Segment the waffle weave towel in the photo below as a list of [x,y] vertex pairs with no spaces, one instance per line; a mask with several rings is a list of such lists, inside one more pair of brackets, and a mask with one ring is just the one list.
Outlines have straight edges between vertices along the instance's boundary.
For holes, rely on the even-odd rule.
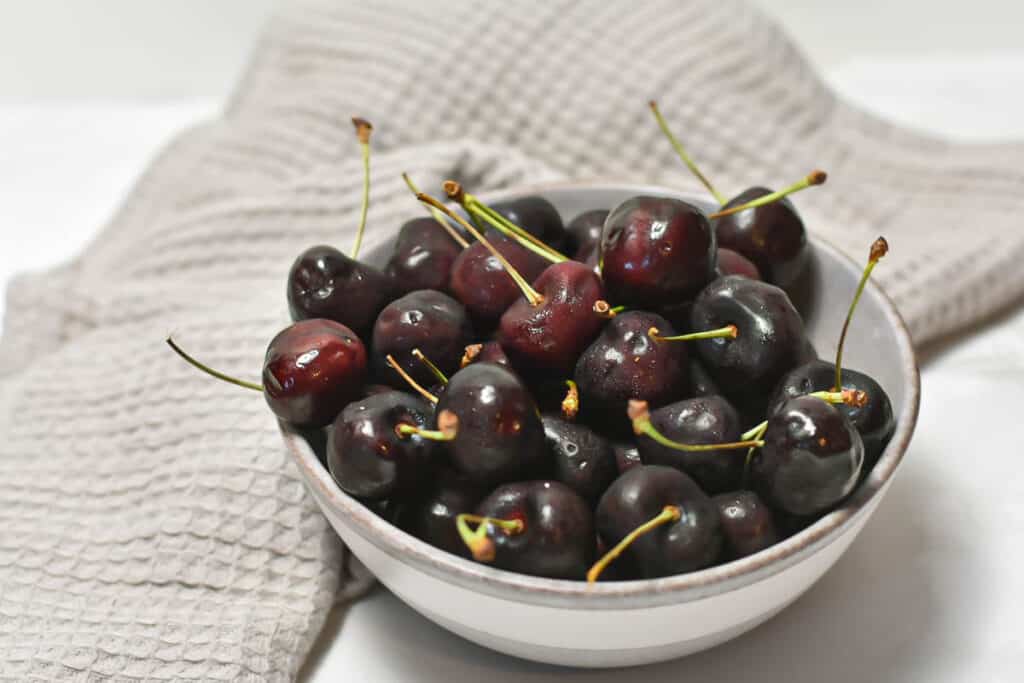
[[837,102],[783,34],[749,6],[732,0],[613,2],[552,0],[540,3],[290,1],[275,16],[223,118],[181,134],[150,167],[104,232],[73,262],[50,272],[21,276],[10,287],[0,361],[0,678],[7,680],[292,680],[336,596],[351,597],[367,584],[305,492],[280,443],[272,417],[259,396],[201,377],[166,350],[161,341],[168,330],[211,364],[243,377],[257,378],[265,342],[285,323],[284,278],[291,260],[304,246],[329,240],[347,249],[358,213],[362,169],[348,117],[357,113],[376,123],[368,248],[420,210],[398,178],[407,169],[425,189],[453,176],[479,191],[564,177],[607,177],[696,188],[652,123],[645,102],[654,97],[706,172],[727,195],[754,184],[782,186],[818,167],[830,171],[830,183],[795,198],[809,227],[861,259],[876,234],[885,234],[894,250],[876,273],[903,310],[919,343],[958,329],[1011,303],[1024,292],[1024,232],[1016,222],[1024,202],[1021,145],[960,145],[918,136]]

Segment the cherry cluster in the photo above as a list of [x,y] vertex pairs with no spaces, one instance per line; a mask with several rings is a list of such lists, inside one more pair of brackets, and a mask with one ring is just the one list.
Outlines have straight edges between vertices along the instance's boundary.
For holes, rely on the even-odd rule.
[[299,428],[326,431],[325,463],[339,487],[399,527],[443,550],[511,571],[560,579],[627,580],[683,573],[758,552],[827,513],[850,495],[874,465],[896,427],[892,407],[882,387],[866,374],[842,367],[843,341],[864,285],[888,245],[876,240],[846,319],[834,364],[817,358],[794,302],[806,294],[809,252],[804,224],[787,195],[826,181],[820,170],[779,192],[755,186],[727,200],[701,175],[652,102],[651,110],[674,148],[722,207],[710,215],[684,200],[659,196],[635,196],[612,208],[587,211],[566,223],[548,200],[533,195],[489,206],[452,180],[443,184],[448,204],[407,185],[431,214],[404,223],[385,269],[358,260],[369,202],[370,123],[354,118],[365,166],[363,209],[355,244],[347,255],[332,246],[310,247],[297,258],[288,276],[287,293],[293,323],[271,339],[258,385],[211,370],[167,340],[188,362],[222,379],[261,391],[274,414]]

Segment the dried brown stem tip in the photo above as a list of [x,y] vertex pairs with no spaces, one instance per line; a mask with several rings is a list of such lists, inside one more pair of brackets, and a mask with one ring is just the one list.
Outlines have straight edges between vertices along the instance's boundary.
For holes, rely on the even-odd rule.
[[464,195],[464,190],[460,183],[452,180],[445,180],[442,186],[448,198],[460,203],[462,202]]
[[476,360],[482,351],[482,344],[477,343],[477,344],[466,345],[459,367],[464,368]]
[[862,390],[843,389],[842,393],[843,403],[850,406],[859,408],[864,407],[867,403],[868,397],[867,393]]
[[603,300],[597,300],[593,306],[594,313],[601,317],[610,319],[615,317],[616,313],[611,307],[607,301]]
[[888,253],[889,246],[885,238],[880,236],[872,245],[870,251],[869,260],[876,262],[878,261]]
[[467,543],[469,549],[474,559],[479,562],[489,562],[493,561],[495,557],[496,549],[494,542],[489,538],[487,536],[474,538]]
[[358,139],[361,144],[368,144],[373,127],[371,123],[365,119],[358,117],[353,117],[352,122],[355,128]]
[[638,427],[638,423],[649,422],[650,418],[648,401],[636,400],[629,400],[627,408],[627,415],[634,425],[634,431],[639,435],[643,433]]
[[579,409],[579,394],[577,384],[571,380],[566,381],[568,388],[566,395],[562,402],[561,406],[562,412],[566,419],[572,420],[577,416]]
[[810,185],[820,185],[825,183],[828,177],[826,172],[821,170],[814,170],[808,175],[807,180]]
[[438,414],[437,421],[437,425],[438,429],[446,438],[451,439],[456,438],[459,422],[456,414],[449,410],[443,410]]

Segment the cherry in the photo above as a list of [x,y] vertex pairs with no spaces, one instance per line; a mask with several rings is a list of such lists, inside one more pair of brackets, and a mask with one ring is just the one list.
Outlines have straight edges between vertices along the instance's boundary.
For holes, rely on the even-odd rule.
[[514,480],[529,474],[550,459],[545,449],[543,429],[536,406],[528,390],[513,372],[498,364],[478,362],[469,365],[452,376],[436,407],[437,423],[440,434],[433,434],[429,437],[448,441],[447,447],[453,467],[473,483],[493,484]]
[[[567,486],[558,482],[539,480],[502,485],[480,503],[474,515],[460,515],[460,533],[476,559],[506,570],[549,578],[582,579],[594,557],[595,539],[593,519],[589,506],[584,499]],[[466,522],[478,522],[477,532],[470,531]]]
[[466,310],[460,303],[448,295],[432,290],[419,290],[408,294],[388,304],[381,312],[373,328],[372,347],[372,365],[378,378],[397,387],[403,386],[398,376],[387,367],[386,357],[392,354],[405,371],[421,384],[427,384],[439,379],[429,366],[412,354],[416,348],[443,373],[451,374],[457,370],[465,346],[472,338],[473,333]]
[[[484,326],[494,324],[514,301],[521,296],[520,290],[498,259],[480,241],[472,244],[457,257],[451,271],[451,289],[456,298],[465,305],[470,314]],[[535,280],[547,266],[548,262],[509,239],[501,236],[494,236],[491,240],[494,246],[523,277],[530,281]]]
[[716,265],[716,243],[714,234],[706,217],[697,207],[678,199],[665,197],[637,196],[625,201],[611,211],[603,229],[601,247],[601,271],[610,300],[620,304],[653,307],[676,303],[693,296],[712,279]]
[[399,292],[404,293],[427,289],[446,291],[450,290],[450,276],[453,264],[463,249],[433,218],[423,217],[407,221],[401,228],[391,257],[384,272],[391,278]]
[[414,536],[438,548],[469,559],[470,554],[459,534],[455,524],[457,515],[474,510],[486,493],[449,471],[442,471],[427,494],[416,498],[402,507],[396,522],[398,526]]
[[582,350],[595,338],[605,320],[594,312],[594,305],[604,297],[601,280],[591,268],[574,261],[565,261],[548,267],[533,283],[531,290],[540,297],[536,302],[520,297],[502,315],[499,325],[497,340],[516,366],[531,369],[570,372]]
[[715,396],[720,396],[722,392],[712,377],[698,357],[694,356],[690,356],[688,365],[689,369],[690,383],[690,392],[694,397]]
[[739,490],[713,496],[712,500],[718,507],[722,529],[728,554],[732,560],[750,555],[771,546],[780,540],[771,511],[753,491]]
[[506,353],[499,343],[494,341],[480,343],[467,345],[464,350],[463,356],[461,362],[461,367],[464,367],[473,362],[479,361],[484,362],[493,362],[507,367],[511,367],[511,363]]
[[694,342],[702,361],[726,395],[767,396],[784,374],[801,363],[807,343],[802,319],[784,291],[773,285],[739,276],[728,276],[716,280],[706,287],[695,300],[691,315],[692,328],[705,329],[733,325],[738,329],[737,337],[708,339]]
[[602,497],[596,509],[595,522],[599,536],[606,545],[614,547],[588,572],[588,581],[595,581],[606,565],[617,558],[626,575],[638,578],[654,578],[696,570],[713,564],[721,553],[722,537],[718,510],[713,502],[688,475],[674,468],[655,465],[644,465],[631,468],[614,481]]
[[755,264],[739,252],[719,246],[717,253],[717,272],[718,276],[738,275],[757,280],[763,280],[760,272]]
[[409,436],[398,432],[400,424],[424,428],[433,420],[433,408],[420,397],[392,390],[350,403],[335,420],[328,441],[328,468],[340,488],[351,495],[371,500],[406,498],[415,492],[427,480],[436,457],[436,443],[413,434]]
[[638,448],[634,443],[627,443],[617,442],[612,445],[615,455],[618,472],[621,474],[632,468],[642,464]]
[[568,238],[567,233],[557,209],[545,198],[535,195],[530,195],[491,205],[491,209],[505,218],[510,222],[522,228],[556,250],[563,249]]
[[[742,431],[740,417],[735,408],[722,396],[707,396],[676,402],[651,411],[649,419],[655,430],[670,440],[690,445],[705,444],[725,444],[741,441]],[[732,490],[739,486],[743,473],[745,458],[745,449],[682,451],[662,444],[642,433],[636,441],[642,463],[674,467],[690,475],[704,491],[712,494]]]
[[605,221],[610,212],[605,209],[598,209],[584,212],[575,217],[566,227],[569,239],[569,247],[574,259],[581,262],[588,262],[592,257],[596,264],[596,256],[599,251],[602,231]]
[[647,335],[652,326],[670,334],[674,331],[667,321],[657,314],[640,311],[628,311],[617,315],[607,323],[595,341],[580,355],[573,375],[582,396],[581,414],[594,425],[600,425],[601,431],[623,432],[629,427],[625,416],[626,402],[630,399],[644,399],[656,408],[682,398],[688,389],[687,352],[684,344],[656,342]]
[[568,486],[585,499],[594,503],[618,475],[615,452],[608,441],[587,427],[552,415],[543,415],[542,420],[547,444],[553,455],[553,478]]
[[764,445],[752,457],[750,473],[753,488],[773,507],[795,515],[811,515],[821,513],[844,498],[856,486],[864,461],[864,447],[858,432],[841,412],[827,402],[810,395],[788,399],[768,420],[764,435]]
[[333,247],[324,245],[314,246],[301,253],[291,267],[288,278],[287,295],[291,317],[295,321],[316,318],[326,318],[343,324],[360,334],[368,332],[381,309],[395,296],[393,279],[380,270],[357,260],[366,223],[369,191],[369,136],[373,126],[361,119],[353,119],[363,152],[364,166],[364,186],[362,212],[351,255],[347,256]]

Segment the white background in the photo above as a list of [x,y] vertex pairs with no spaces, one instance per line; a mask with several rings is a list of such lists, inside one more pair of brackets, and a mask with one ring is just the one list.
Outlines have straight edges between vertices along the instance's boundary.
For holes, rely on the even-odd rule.
[[[906,464],[879,511],[847,555],[808,595],[772,622],[723,647],[680,661],[629,672],[584,672],[532,665],[492,654],[446,634],[408,610],[382,589],[343,614],[334,614],[303,676],[308,681],[454,680],[618,682],[636,677],[650,683],[686,681],[1019,681],[1024,679],[1024,634],[1017,607],[1024,603],[1024,486],[1018,445],[1010,438],[1020,420],[1015,395],[1024,382],[1024,313],[1005,317],[965,342],[928,351],[920,426]],[[14,271],[45,266],[70,257],[105,220],[153,152],[183,125],[217,113],[274,3],[265,0],[0,0],[0,286]],[[1010,0],[939,1],[933,0],[759,0],[784,23],[833,86],[845,97],[900,121],[959,138],[977,140],[1024,139],[1024,4]]]

